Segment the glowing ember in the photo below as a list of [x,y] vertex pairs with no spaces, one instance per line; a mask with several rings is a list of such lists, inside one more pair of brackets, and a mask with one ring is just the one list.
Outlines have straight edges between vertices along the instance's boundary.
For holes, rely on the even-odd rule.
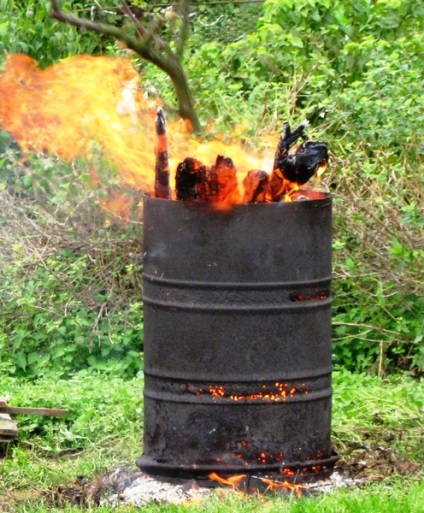
[[291,300],[294,301],[299,301],[301,302],[308,301],[326,300],[329,296],[329,292],[327,291],[322,291],[317,294],[306,295],[302,294],[292,294],[291,296]]
[[[194,391],[195,395],[202,395],[206,394],[211,396],[214,398],[227,398],[234,401],[253,401],[257,400],[274,401],[284,401],[288,398],[293,397],[297,394],[303,394],[307,395],[309,392],[304,386],[302,388],[291,386],[286,383],[275,382],[273,385],[262,385],[263,390],[252,393],[244,394],[236,394],[225,390],[224,386],[220,385],[211,385],[206,389],[201,388]],[[191,393],[190,388],[186,388],[186,393]]]

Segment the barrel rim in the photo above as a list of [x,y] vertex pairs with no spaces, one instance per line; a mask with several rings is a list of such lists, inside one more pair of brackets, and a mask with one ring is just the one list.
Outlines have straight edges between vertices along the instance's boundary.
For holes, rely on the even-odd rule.
[[322,194],[322,198],[316,199],[309,199],[301,201],[260,203],[240,203],[232,205],[228,208],[218,208],[207,202],[193,201],[184,201],[173,199],[157,198],[147,195],[143,195],[143,203],[149,203],[164,204],[166,203],[174,205],[174,208],[185,208],[188,210],[195,210],[212,212],[224,214],[234,212],[241,210],[268,209],[298,209],[299,205],[320,206],[318,205],[326,206],[332,203],[332,195],[330,192],[316,191]]
[[[198,478],[206,477],[212,472],[219,472],[222,476],[249,473],[247,474],[257,473],[261,474],[276,471],[288,481],[296,481],[307,482],[308,478],[320,476],[322,478],[323,473],[326,478],[332,474],[335,465],[340,458],[339,454],[332,448],[331,455],[320,459],[300,461],[271,463],[252,463],[248,465],[238,465],[214,463],[210,464],[174,464],[157,460],[151,456],[144,454],[137,459],[136,464],[140,469],[153,475],[168,476],[183,478],[191,477],[194,475]],[[293,476],[284,473],[284,470],[289,470],[295,473]],[[321,471],[316,472],[315,468],[321,468]]]

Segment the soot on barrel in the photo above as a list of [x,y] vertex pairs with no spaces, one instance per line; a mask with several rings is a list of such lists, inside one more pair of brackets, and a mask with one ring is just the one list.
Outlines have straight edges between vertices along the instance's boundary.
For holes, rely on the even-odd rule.
[[331,448],[331,294],[331,196],[320,192],[317,199],[287,203],[269,203],[238,205],[229,210],[216,211],[201,203],[187,203],[146,197],[144,205],[144,322],[145,380],[144,453],[137,462],[142,469],[156,476],[205,477],[214,471],[222,474],[279,472],[287,476],[321,477],[330,473],[336,459]]

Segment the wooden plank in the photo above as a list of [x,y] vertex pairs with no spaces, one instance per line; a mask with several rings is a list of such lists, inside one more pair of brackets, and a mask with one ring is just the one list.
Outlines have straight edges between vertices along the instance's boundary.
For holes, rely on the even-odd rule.
[[69,410],[54,408],[44,408],[22,407],[0,406],[0,413],[15,414],[33,415],[48,416],[57,416],[66,415],[69,411]]
[[13,440],[18,434],[18,422],[11,419],[9,415],[4,414],[0,414],[0,439]]

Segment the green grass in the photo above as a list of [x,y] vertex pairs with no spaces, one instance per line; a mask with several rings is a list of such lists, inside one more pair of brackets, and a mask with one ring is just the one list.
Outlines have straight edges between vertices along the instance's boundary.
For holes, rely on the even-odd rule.
[[[79,475],[91,479],[121,465],[129,466],[136,471],[134,461],[141,454],[142,418],[142,376],[127,381],[110,375],[84,371],[67,380],[47,376],[35,381],[3,377],[1,384],[1,394],[10,393],[12,405],[25,405],[69,408],[70,414],[65,418],[20,416],[20,442],[8,448],[4,458],[0,460],[0,510],[21,513],[50,512],[59,511],[70,512],[82,511],[76,506],[53,508],[40,492],[74,484]],[[176,506],[152,504],[143,509],[147,512],[195,512],[205,511],[272,512],[282,511],[290,513],[315,512],[424,512],[424,476],[422,464],[424,460],[424,382],[405,375],[391,376],[383,380],[375,377],[339,370],[334,372],[333,427],[333,442],[345,463],[356,456],[352,447],[382,447],[396,454],[396,462],[415,460],[414,466],[402,470],[395,464],[387,469],[377,466],[365,474],[369,484],[361,488],[335,491],[329,494],[300,500],[275,497],[242,496],[228,490],[201,502]],[[92,507],[84,511],[111,512],[112,508]],[[115,510],[130,513],[139,509],[126,507]]]
[[352,373],[342,370],[333,372],[333,440],[342,452],[347,442],[370,444],[374,441],[401,451],[406,457],[418,459],[424,462],[424,381],[411,378],[404,374],[392,375],[385,379],[363,374]]
[[[371,485],[366,488],[336,491],[329,494],[313,498],[293,499],[295,498],[244,496],[236,495],[231,492],[218,493],[213,497],[199,503],[188,503],[180,505],[160,504],[151,504],[143,508],[144,513],[197,513],[206,512],[210,513],[233,512],[248,513],[252,512],[269,513],[385,513],[422,513],[424,509],[424,481],[402,481],[398,480],[387,484],[382,483]],[[55,512],[74,513],[82,511],[79,507],[50,508],[41,504],[26,502],[16,506],[15,513],[34,513]],[[113,509],[109,507],[93,507],[83,510],[87,512],[104,513],[132,513],[139,512],[140,508],[126,506]]]

